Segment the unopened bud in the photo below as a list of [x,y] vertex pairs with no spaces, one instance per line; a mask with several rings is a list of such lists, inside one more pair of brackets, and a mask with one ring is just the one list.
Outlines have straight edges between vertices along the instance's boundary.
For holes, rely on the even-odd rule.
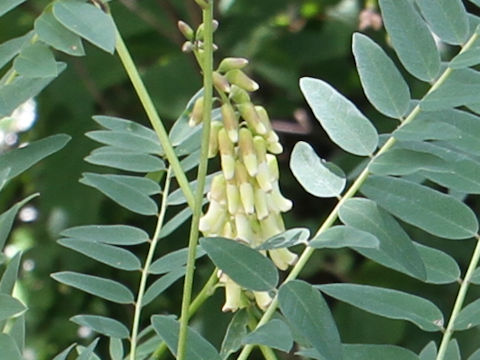
[[195,39],[198,40],[203,40],[204,38],[204,25],[203,23],[199,25],[195,34]]
[[210,203],[206,214],[201,217],[199,223],[199,230],[205,234],[212,235],[220,235],[220,234],[224,227],[224,224],[227,218],[227,213],[225,207],[213,200]]
[[235,167],[235,176],[237,184],[239,188],[240,195],[240,199],[246,214],[254,214],[254,195],[253,188],[251,184],[248,179],[248,174],[246,169],[244,165],[238,160]]
[[244,58],[240,58],[228,57],[222,60],[219,65],[218,70],[220,72],[225,73],[231,70],[240,69],[244,68],[248,63],[248,60]]
[[215,87],[219,90],[223,92],[228,93],[230,90],[230,85],[226,78],[218,72],[214,71],[212,74],[213,82]]
[[238,310],[242,306],[241,297],[241,287],[227,276],[225,283],[225,292],[226,300],[224,306],[222,307],[222,311],[225,312],[231,311],[234,312]]
[[233,215],[237,212],[240,205],[240,195],[239,190],[234,180],[233,179],[229,181],[228,181],[226,185],[226,189],[227,207],[229,213]]
[[247,123],[249,127],[259,134],[262,135],[266,134],[267,130],[264,126],[260,121],[257,113],[252,103],[245,103],[241,104],[238,104],[238,109],[242,117]]
[[283,151],[283,146],[278,142],[270,142],[272,143],[268,143],[267,148],[269,152],[273,154],[277,154],[277,155],[282,153]]
[[270,177],[271,175],[271,180],[274,181],[279,179],[279,169],[277,160],[276,156],[269,154],[266,155],[267,160],[267,164],[269,169]]
[[257,187],[256,189],[255,187],[255,195],[254,193],[255,201],[255,205],[256,215],[258,220],[261,220],[267,217],[269,213],[267,202],[267,198],[265,193],[262,189]]
[[235,236],[234,229],[231,220],[230,220],[225,223],[222,234],[220,235],[223,237],[233,239]]
[[238,86],[233,84],[234,85],[231,85],[230,95],[230,99],[236,103],[237,104],[249,103],[251,102],[250,97],[246,91]]
[[259,136],[255,136],[253,139],[253,143],[257,159],[259,163],[265,162],[264,163],[268,162],[267,161],[266,156],[266,151],[265,140],[263,137]]
[[239,147],[243,162],[247,171],[249,175],[253,177],[257,174],[258,170],[258,164],[257,159],[254,148],[252,135],[250,130],[244,127],[239,130]]
[[255,110],[256,110],[260,121],[264,126],[267,130],[267,132],[273,131],[272,130],[272,128],[270,119],[268,114],[265,108],[262,106],[257,105],[256,107],[255,105]]
[[218,151],[218,134],[219,130],[223,128],[223,126],[222,122],[218,121],[212,121],[211,125],[210,138],[208,146],[208,158],[212,158],[215,157]]
[[277,267],[278,268],[283,271],[288,269],[289,266],[295,264],[298,258],[298,256],[287,249],[285,248],[281,248],[283,249],[277,249],[269,250],[269,255],[272,260]]
[[224,176],[220,174],[213,177],[209,192],[207,197],[210,201],[214,200],[219,203],[224,204],[225,204],[227,198],[226,197],[226,182]]
[[271,303],[272,301],[272,299],[268,292],[254,292],[254,294],[255,300],[259,308],[263,310],[266,310]]
[[236,143],[238,140],[238,117],[230,103],[224,103],[221,107],[221,112],[224,125],[228,136],[233,143]]
[[250,243],[254,237],[254,234],[250,224],[250,222],[246,215],[242,213],[236,213],[235,216],[236,238],[236,239],[244,242],[248,244],[250,244]]
[[218,28],[219,24],[219,22],[215,19],[213,19],[212,22],[212,29],[214,33]]
[[258,165],[258,172],[255,178],[259,185],[261,190],[264,192],[270,192],[272,189],[272,182],[271,175],[268,166],[269,165],[265,162],[260,162]]
[[271,194],[272,199],[275,203],[276,207],[282,212],[286,212],[290,210],[292,207],[292,201],[284,197],[281,193],[279,188],[278,181],[274,181],[272,184],[272,190],[270,196]]
[[189,127],[193,127],[201,123],[203,118],[204,97],[202,96],[195,101],[189,121]]
[[187,53],[192,52],[194,50],[194,46],[192,42],[188,41],[187,41],[183,43],[182,48],[181,47],[182,52]]
[[183,35],[187,40],[193,40],[194,38],[194,32],[192,28],[185,22],[180,20],[177,24],[178,28]]
[[221,157],[221,164],[222,170],[226,180],[229,180],[233,178],[235,171],[235,163],[234,148],[233,144],[229,138],[224,128],[221,128],[218,133],[218,139],[219,149]]
[[269,213],[269,215],[265,218],[260,221],[262,236],[265,240],[270,238],[284,231],[280,225],[277,221],[276,216],[277,215],[273,213]]
[[259,89],[259,85],[253,80],[245,74],[242,70],[236,69],[227,72],[225,76],[229,82],[238,86],[249,92],[251,92],[255,91]]

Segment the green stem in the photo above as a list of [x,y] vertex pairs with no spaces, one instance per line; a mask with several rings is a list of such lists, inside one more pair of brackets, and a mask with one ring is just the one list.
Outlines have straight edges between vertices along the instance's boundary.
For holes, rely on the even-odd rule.
[[[389,150],[396,142],[395,137],[390,137],[382,147],[377,152],[372,158],[364,170],[360,174],[344,195],[340,200],[316,233],[314,238],[331,227],[334,224],[338,217],[339,210],[345,201],[353,197],[366,180],[369,174],[369,166],[375,158]],[[305,266],[308,261],[315,250],[314,248],[307,247],[302,253],[297,262],[283,283],[296,279]],[[258,323],[257,328],[267,323],[274,314],[278,306],[278,294],[273,300]],[[452,72],[452,68],[447,68],[432,86],[426,94],[427,95],[439,88],[445,82]],[[410,113],[406,119],[397,127],[400,128],[413,121],[421,111],[420,107],[418,104]],[[244,347],[236,360],[246,360],[253,349],[254,346],[249,344]],[[470,48],[478,37],[478,34],[474,33],[459,53],[464,52]]]
[[194,210],[195,204],[195,199],[187,178],[176,155],[165,128],[155,108],[152,100],[145,86],[126,46],[118,30],[116,32],[116,50],[142,104],[153,127],[160,141],[166,156],[172,168],[179,185],[182,190],[190,208]]
[[197,187],[195,197],[194,207],[190,230],[187,266],[183,292],[178,345],[177,352],[177,360],[185,360],[186,350],[189,311],[193,284],[196,250],[199,232],[198,231],[202,203],[208,164],[208,151],[210,135],[211,116],[213,95],[213,81],[212,77],[213,67],[213,5],[210,1],[207,6],[202,9],[204,29],[204,60],[203,64],[204,94],[204,102],[202,132],[201,154],[197,177]]
[[473,254],[471,260],[464,278],[461,284],[450,318],[446,329],[443,336],[436,359],[437,360],[443,360],[445,356],[451,337],[454,332],[454,325],[460,311],[461,311],[470,283],[473,274],[479,262],[480,258],[480,239],[477,234],[477,244]]
[[163,225],[165,214],[167,207],[167,200],[169,191],[171,176],[170,178],[171,168],[169,166],[164,186],[162,200],[155,231],[153,236],[142,273],[135,308],[134,318],[132,327],[130,360],[135,360],[136,353],[137,339],[142,307],[143,297],[145,292],[147,280],[149,273],[150,266],[152,262],[158,241],[160,236],[160,232]]

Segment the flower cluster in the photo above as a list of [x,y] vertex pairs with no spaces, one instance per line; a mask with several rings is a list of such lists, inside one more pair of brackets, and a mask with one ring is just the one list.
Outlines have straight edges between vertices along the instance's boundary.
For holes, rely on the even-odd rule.
[[[206,236],[220,236],[242,242],[254,248],[273,236],[285,231],[282,213],[291,209],[293,203],[281,194],[279,187],[279,171],[276,155],[283,151],[278,137],[273,129],[267,112],[264,107],[253,105],[249,93],[258,90],[259,85],[243,72],[243,68],[248,64],[248,60],[241,58],[224,58],[213,75],[214,86],[220,98],[221,121],[212,121],[209,145],[209,157],[220,156],[222,172],[214,177],[208,194],[209,206],[207,211],[200,220],[199,230]],[[243,306],[242,289],[224,273],[218,274],[226,290],[226,301],[222,311],[234,311]],[[284,270],[297,261],[297,256],[286,249],[268,250],[268,255],[279,269]],[[194,103],[189,122],[192,127],[202,122],[203,106],[203,97],[199,97]],[[266,292],[252,292],[259,307],[264,309],[271,303],[271,296]],[[185,23],[180,23],[179,27],[187,38],[187,43],[184,47],[191,47],[194,34]]]

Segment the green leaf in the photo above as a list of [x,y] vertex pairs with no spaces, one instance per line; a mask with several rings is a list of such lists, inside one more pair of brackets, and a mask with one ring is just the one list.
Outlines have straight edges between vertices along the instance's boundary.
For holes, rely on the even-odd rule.
[[353,52],[355,59],[362,86],[368,99],[378,111],[387,116],[394,118],[401,118],[408,111],[410,99],[410,92],[407,84],[391,59],[385,53],[381,47],[365,35],[356,32],[353,37]]
[[56,356],[55,357],[53,360],[66,360],[69,354],[76,344],[75,343],[71,345]]
[[186,272],[186,267],[180,267],[164,275],[151,284],[147,289],[144,294],[142,302],[142,306],[146,306],[152,301],[156,299],[158,295],[162,293],[172,285],[176,281],[184,276]]
[[160,158],[144,153],[136,153],[129,150],[126,150],[109,146],[105,146],[91,152],[91,154],[85,158],[85,161],[93,164],[107,166],[127,171],[147,173],[145,172],[152,172],[166,170],[165,163]]
[[32,78],[42,78],[57,77],[57,67],[55,59],[49,47],[39,42],[37,42],[28,46],[24,47],[14,61],[13,66],[17,73],[25,77]]
[[19,53],[24,46],[29,44],[33,36],[33,31],[19,37],[11,39],[0,44],[0,69],[9,62]]
[[0,293],[6,294],[8,295],[12,294],[13,289],[18,277],[18,272],[22,254],[21,250],[10,260],[7,266],[4,271],[0,280]]
[[2,16],[9,11],[26,1],[27,0],[2,0],[2,1],[0,4],[0,16]]
[[438,156],[425,152],[394,148],[382,154],[375,158],[369,167],[369,169],[373,174],[382,175],[407,175],[415,173],[421,170],[425,170],[435,172],[448,172],[448,164],[445,160]]
[[61,239],[57,241],[59,244],[76,251],[102,263],[104,263],[115,268],[128,271],[140,270],[142,266],[139,259],[131,252],[127,250],[98,242],[88,241],[69,238],[65,239]]
[[[92,341],[88,347],[82,347],[82,349],[80,353],[80,356],[76,359],[78,360],[95,360],[95,355],[93,352],[99,340],[99,338],[97,338],[93,341]],[[79,350],[79,346],[77,346],[77,351]],[[92,358],[93,355],[93,359]]]
[[[165,255],[154,261],[151,265],[149,269],[149,273],[154,274],[163,274],[175,270],[179,268],[183,268],[187,263],[188,253],[188,248],[184,248],[169,253]],[[201,248],[197,246],[196,255],[197,259],[205,255],[205,251]]]
[[12,320],[11,326],[9,330],[8,329],[8,334],[13,338],[17,346],[21,353],[23,353],[25,348],[25,314],[23,314]]
[[21,207],[22,207],[29,201],[39,194],[33,194],[12,206],[11,208],[0,215],[0,249],[3,249],[6,241],[10,233],[13,223],[18,212]]
[[380,241],[380,245],[378,249],[368,248],[354,248],[361,254],[383,265],[403,272],[422,280],[426,280],[426,270],[420,255],[408,235],[395,220],[392,216],[377,206],[374,202],[367,199],[353,198],[344,202],[339,211],[339,216],[343,223],[354,228],[370,233]]
[[473,354],[472,353],[468,359],[469,360],[480,360],[480,349],[477,349]]
[[109,346],[109,353],[112,360],[122,360],[124,356],[124,352],[122,340],[114,337],[110,337]]
[[444,358],[450,360],[461,360],[461,356],[459,347],[458,343],[456,339],[454,339],[449,342]]
[[380,0],[379,2],[385,27],[391,39],[394,48],[401,62],[408,72],[423,81],[433,81],[437,76],[440,70],[440,57],[433,38],[427,26],[413,6],[410,1],[386,0]]
[[277,270],[270,259],[264,256],[259,252],[234,240],[218,237],[212,237],[210,238],[201,238],[200,244],[216,266],[224,272],[234,281],[244,288],[255,291],[268,291],[276,287],[279,279]]
[[285,248],[291,247],[300,244],[307,244],[310,235],[310,231],[306,228],[291,228],[291,229],[276,235],[268,239],[256,248],[256,250],[267,250]]
[[418,227],[425,231],[437,236],[450,239],[460,239],[471,238],[477,233],[479,226],[475,215],[471,209],[453,197],[427,187],[399,178],[372,176],[366,180],[361,189],[363,193],[388,211],[402,220]]
[[[160,232],[160,238],[165,238],[178,228],[188,219],[192,216],[192,212],[190,207],[186,207],[180,211],[168,221],[165,223]],[[209,200],[205,199],[204,200],[203,204],[204,204]]]
[[278,319],[274,319],[259,327],[242,339],[243,344],[265,345],[269,347],[283,351],[288,353],[293,345],[293,339],[289,327],[282,321]]
[[423,298],[396,290],[382,288],[365,285],[349,284],[344,283],[340,284],[333,284],[321,285],[315,286],[323,292],[330,296],[364,310],[368,312],[392,319],[400,319],[410,321],[425,331],[441,331],[443,324],[443,316],[439,309],[431,302]]
[[461,311],[456,319],[454,325],[454,330],[458,331],[461,330],[466,330],[476,326],[480,325],[480,298],[466,305]]
[[61,232],[62,237],[63,236],[88,241],[97,242],[115,245],[135,245],[144,243],[149,241],[149,236],[145,231],[131,226],[123,225],[88,225],[86,226],[79,226],[70,228]]
[[138,136],[146,140],[150,140],[157,143],[157,147],[159,145],[158,138],[155,132],[151,129],[136,122],[129,120],[117,117],[98,115],[92,117],[93,120],[103,127],[110,130],[115,131],[127,133]]
[[461,275],[460,268],[454,259],[449,255],[437,249],[429,247],[417,243],[413,243],[416,247],[425,266],[427,274],[427,278],[424,282],[436,284],[446,284],[455,282],[459,280]]
[[301,333],[306,338],[307,338],[320,355],[327,359],[341,360],[343,357],[339,334],[332,316],[327,304],[320,292],[315,289],[309,284],[302,281],[294,280],[286,283],[279,288],[278,298],[280,309],[285,316]]
[[477,285],[480,285],[480,267],[477,267],[472,275],[470,282]]
[[40,161],[50,155],[60,150],[70,141],[71,137],[63,134],[56,135],[50,136],[43,139],[31,142],[27,146],[15,149],[0,155],[0,171],[4,171],[9,168],[8,180],[12,179]]
[[183,112],[175,122],[169,132],[169,137],[171,141],[173,146],[177,146],[188,141],[193,136],[201,130],[201,126],[195,127],[191,127],[188,123],[191,112],[196,101],[199,97],[203,96],[204,92],[204,88],[202,88],[196,92],[188,102]]
[[461,45],[466,41],[469,35],[469,24],[466,10],[461,0],[417,0],[416,2],[423,16],[429,24],[433,32],[446,43],[456,45]]
[[[426,118],[420,119],[418,117],[417,120],[404,125],[398,128],[392,134],[397,140],[404,141],[413,141],[436,140],[443,140],[462,139],[462,132],[456,127],[447,123],[441,122],[436,119]],[[420,113],[428,115],[431,113]]]
[[109,53],[113,53],[115,49],[116,35],[116,27],[111,17],[98,8],[88,3],[79,2],[74,0],[62,0],[54,3],[53,12],[56,19],[67,28],[96,46]]
[[319,158],[312,147],[306,142],[300,141],[295,145],[290,158],[290,168],[292,172],[297,180],[307,192],[318,197],[334,197],[341,194],[345,186],[346,182],[345,175],[341,172],[327,164],[323,159]]
[[366,360],[382,360],[386,359],[405,360],[419,360],[418,356],[410,350],[398,346],[388,345],[381,345],[359,344],[344,344],[343,347],[344,355],[345,359]]
[[454,69],[459,69],[474,66],[480,64],[480,38],[476,38],[470,48],[457,54],[450,62],[448,66]]
[[134,298],[132,292],[125,286],[115,281],[99,277],[73,272],[66,271],[64,272],[58,272],[50,275],[55,280],[62,283],[81,290],[92,295],[117,303],[124,304],[130,304],[134,302]]
[[94,331],[107,336],[114,337],[121,339],[128,338],[130,334],[129,335],[129,331],[125,325],[118,321],[107,317],[102,316],[88,315],[77,315],[69,319],[80,326],[85,326],[90,328]]
[[[185,204],[187,201],[185,197],[181,188],[178,188],[178,189],[174,191],[169,194],[167,199],[168,203],[166,204],[170,205],[168,206]],[[204,193],[205,195],[210,189],[211,183],[213,178],[221,172],[214,172],[216,173],[209,174],[206,178],[205,180]],[[197,187],[197,180],[195,180],[188,183],[192,191],[195,192]]]
[[343,149],[354,154],[363,156],[370,155],[376,148],[378,144],[378,135],[376,130],[370,122],[351,102],[329,85],[321,80],[310,78],[302,78],[300,81],[300,87],[309,105],[312,109],[315,116],[319,121],[331,139],[335,143]]
[[8,319],[14,316],[19,315],[26,311],[28,309],[20,301],[13,297],[9,295],[5,294],[0,294],[0,321]]
[[133,130],[129,132],[121,130],[94,130],[86,133],[86,136],[100,143],[127,150],[134,152],[140,153],[161,155],[163,154],[163,150],[157,139],[153,139],[149,136],[140,132],[136,132]]
[[[221,359],[216,349],[196,331],[188,327],[187,334],[187,343],[185,360],[219,360]],[[178,321],[169,316],[154,315],[151,319],[154,328],[157,333],[167,345],[172,354],[176,355],[178,340],[178,335],[180,327]]]
[[420,360],[436,360],[437,354],[437,349],[436,345],[434,341],[430,341],[422,350],[419,355]]
[[421,109],[427,111],[436,111],[444,109],[448,109],[472,103],[474,104],[478,102],[478,96],[474,96],[480,92],[480,73],[472,69],[458,69],[451,72],[451,73],[442,85],[442,86],[427,94],[420,103]]
[[83,56],[85,53],[81,39],[75,34],[62,25],[54,16],[51,7],[49,7],[35,20],[34,27],[35,31],[39,38],[41,40],[56,49],[73,56]]
[[348,226],[338,225],[340,226],[334,226],[321,233],[310,241],[308,245],[311,247],[318,249],[329,248],[333,248],[333,249],[346,247],[365,248],[379,248],[380,244],[379,240],[375,236],[370,233]]
[[[83,178],[79,181],[82,183],[95,188],[114,201],[133,212],[145,215],[156,215],[158,211],[157,204],[147,195],[138,188],[124,183],[125,176],[103,175],[88,173],[84,173]],[[150,180],[144,178],[141,180]]]
[[[10,335],[6,334],[0,334],[0,343],[1,355],[3,359],[14,360],[22,360],[22,357],[20,352],[16,345],[15,341],[14,340]],[[1,10],[1,6],[0,4],[0,8]]]
[[248,317],[248,312],[244,309],[239,309],[232,318],[227,328],[221,347],[220,355],[223,360],[228,359],[229,355],[237,351],[241,348],[242,344],[242,339],[247,335]]

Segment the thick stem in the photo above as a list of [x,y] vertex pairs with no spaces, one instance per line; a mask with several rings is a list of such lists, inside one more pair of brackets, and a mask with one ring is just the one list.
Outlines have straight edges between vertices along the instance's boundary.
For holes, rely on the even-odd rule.
[[471,260],[464,278],[461,284],[453,309],[446,329],[443,336],[439,349],[436,360],[444,360],[444,359],[451,337],[454,332],[454,325],[460,311],[461,311],[470,283],[473,274],[479,262],[480,258],[480,239],[477,234],[477,244],[473,254]]
[[[372,158],[364,170],[360,174],[344,195],[340,200],[316,233],[315,237],[331,227],[334,224],[338,217],[339,210],[345,201],[355,196],[355,195],[367,178],[369,174],[369,167],[375,157],[388,151],[396,142],[395,137],[390,137],[382,147],[377,152]],[[307,247],[302,253],[299,259],[286,278],[284,283],[296,279],[308,261],[315,250],[314,248]],[[257,328],[268,322],[274,314],[278,306],[278,296],[275,297],[258,323]],[[452,72],[452,68],[447,68],[431,87],[426,95],[436,90],[445,82]],[[421,111],[420,107],[418,104],[410,113],[406,119],[399,125],[399,128],[413,121]],[[237,360],[246,360],[254,347],[253,345],[246,345],[238,356]],[[474,33],[462,49],[460,53],[464,52],[471,47],[479,35]],[[442,360],[438,358],[436,360]]]
[[165,181],[163,192],[162,201],[154,234],[150,244],[149,252],[148,252],[142,272],[135,308],[134,318],[132,328],[131,343],[130,356],[130,360],[135,360],[136,353],[137,339],[142,307],[143,297],[145,292],[150,266],[152,262],[157,244],[159,239],[161,229],[163,225],[166,210],[168,206],[167,201],[169,191],[171,176],[170,177],[171,169],[169,167]]
[[198,230],[202,203],[208,164],[208,151],[210,135],[211,116],[213,95],[213,81],[212,77],[213,67],[213,4],[209,1],[208,6],[204,7],[202,11],[204,28],[204,56],[203,67],[204,102],[202,132],[201,155],[198,171],[197,180],[197,186],[189,239],[189,245],[186,273],[183,292],[179,336],[177,351],[177,360],[185,360],[186,350],[189,311],[193,284],[196,250],[199,232]]
[[195,200],[187,178],[182,168],[173,148],[165,128],[153,104],[153,102],[145,86],[125,44],[120,34],[117,29],[116,36],[116,50],[142,104],[153,127],[160,141],[166,156],[172,168],[179,185],[182,190],[190,208],[194,210]]

